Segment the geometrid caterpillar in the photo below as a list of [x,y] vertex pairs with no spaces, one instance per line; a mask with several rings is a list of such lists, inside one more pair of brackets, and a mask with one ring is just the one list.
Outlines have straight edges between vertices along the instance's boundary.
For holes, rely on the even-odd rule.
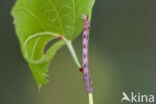
[[92,93],[93,91],[93,90],[91,86],[91,80],[88,67],[88,37],[90,25],[90,22],[87,15],[84,14],[82,17],[84,24],[83,39],[82,51],[83,65],[84,80],[85,81],[86,91],[88,93]]

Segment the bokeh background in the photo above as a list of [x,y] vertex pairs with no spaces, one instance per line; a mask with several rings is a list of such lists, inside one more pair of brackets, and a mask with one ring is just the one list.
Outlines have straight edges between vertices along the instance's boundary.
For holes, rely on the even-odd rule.
[[[121,99],[123,91],[129,95],[132,91],[136,93],[139,92],[142,94],[152,94],[156,96],[156,25],[156,0],[96,0],[96,2],[93,11],[92,24],[90,37],[89,52],[89,62],[90,72],[92,77],[94,90],[95,90],[94,96],[95,104],[121,104]],[[42,87],[41,91],[38,92],[37,86],[34,80],[31,72],[26,62],[23,58],[20,51],[19,45],[14,29],[12,22],[13,21],[10,12],[12,7],[16,0],[0,0],[0,61],[0,104],[87,104],[88,100],[85,91],[83,79],[83,75],[77,71],[77,68],[65,45],[59,52],[58,52],[51,64],[49,70],[49,83]],[[81,36],[79,36],[74,42],[75,49],[80,59],[81,59]]]

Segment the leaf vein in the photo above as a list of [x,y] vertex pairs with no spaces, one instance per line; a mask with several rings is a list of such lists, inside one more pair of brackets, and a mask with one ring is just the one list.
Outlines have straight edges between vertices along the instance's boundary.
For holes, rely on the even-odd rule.
[[36,41],[33,47],[33,49],[31,59],[32,61],[36,47],[40,38],[40,36],[39,36]]
[[64,29],[61,17],[57,8],[52,1],[53,0],[49,0],[50,5],[53,7],[56,12],[57,16],[58,16],[61,27],[63,33],[64,35]]

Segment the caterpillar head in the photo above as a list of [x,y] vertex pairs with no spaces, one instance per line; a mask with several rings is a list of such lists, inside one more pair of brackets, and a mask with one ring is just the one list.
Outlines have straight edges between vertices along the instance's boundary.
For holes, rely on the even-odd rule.
[[83,13],[82,18],[84,21],[88,20],[88,15],[84,14]]

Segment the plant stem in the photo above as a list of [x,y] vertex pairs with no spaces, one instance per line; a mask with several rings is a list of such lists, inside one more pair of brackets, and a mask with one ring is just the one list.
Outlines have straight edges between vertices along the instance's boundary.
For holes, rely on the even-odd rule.
[[89,104],[93,104],[94,103],[93,98],[93,93],[88,93],[88,96]]

